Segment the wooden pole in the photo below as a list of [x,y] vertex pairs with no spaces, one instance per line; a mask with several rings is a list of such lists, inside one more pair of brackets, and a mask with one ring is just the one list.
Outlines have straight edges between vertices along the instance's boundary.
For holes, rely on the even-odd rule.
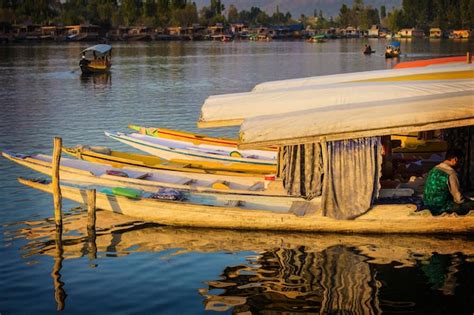
[[54,147],[52,161],[52,182],[53,198],[55,213],[55,222],[57,226],[62,226],[62,197],[60,187],[60,180],[59,176],[60,162],[62,146],[62,139],[59,137],[54,137]]
[[87,228],[91,230],[95,230],[96,222],[96,190],[94,189],[91,189],[87,190],[87,203],[88,221]]
[[88,221],[87,225],[88,241],[89,248],[88,255],[88,259],[92,260],[97,258],[96,233],[96,189],[88,189],[87,192],[87,207]]
[[467,63],[470,64],[472,63],[472,55],[468,50],[467,55]]

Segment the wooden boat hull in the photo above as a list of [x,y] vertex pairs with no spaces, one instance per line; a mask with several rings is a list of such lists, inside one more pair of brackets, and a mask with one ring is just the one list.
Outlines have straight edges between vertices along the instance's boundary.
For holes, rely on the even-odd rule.
[[[460,216],[451,215],[434,217],[430,215],[415,215],[415,205],[378,205],[365,214],[353,220],[337,220],[316,214],[298,217],[293,214],[260,210],[245,210],[233,207],[220,207],[190,204],[183,202],[162,201],[146,199],[132,199],[125,197],[108,195],[97,192],[96,201],[97,208],[138,218],[145,221],[175,226],[253,230],[268,230],[347,233],[413,233],[424,234],[453,233],[470,234],[474,233],[474,215]],[[61,191],[63,197],[83,204],[87,202],[87,195],[85,191],[77,188],[62,186]],[[51,185],[34,182],[20,178],[19,182],[25,185],[48,193],[52,193]]]
[[276,167],[256,167],[252,165],[248,165],[239,163],[230,163],[226,164],[218,162],[195,161],[180,159],[175,159],[167,161],[155,156],[115,151],[111,151],[110,154],[104,154],[90,150],[77,148],[63,148],[63,152],[83,160],[110,165],[114,167],[136,167],[148,169],[180,171],[184,172],[236,176],[260,176],[264,174],[274,174],[276,171]]
[[[97,185],[115,188],[115,187],[130,188],[141,190],[141,191],[153,193],[164,187],[180,190],[196,202],[200,200],[210,205],[216,205],[237,204],[242,208],[251,209],[257,207],[265,210],[282,211],[287,211],[295,201],[305,201],[301,198],[289,196],[284,192],[253,191],[245,188],[253,184],[263,188],[263,182],[254,182],[248,178],[242,177],[235,179],[241,182],[234,182],[228,186],[234,185],[242,189],[228,188],[217,188],[202,186],[192,186],[189,184],[182,184],[172,178],[169,182],[161,181],[155,181],[130,177],[122,177],[103,174],[96,175],[91,171],[83,170],[65,165],[63,160],[60,169],[60,177],[62,181],[82,185]],[[4,157],[18,164],[51,177],[52,171],[51,163],[31,157],[21,158],[16,158],[8,154],[2,153]],[[185,180],[194,180],[197,185],[212,182],[216,177],[202,177],[207,175],[196,174],[198,175],[190,178],[184,177]],[[318,203],[320,199],[315,199],[313,203]],[[127,173],[131,174],[134,170],[131,170]]]
[[83,74],[100,74],[109,72],[111,67],[110,66],[98,66],[84,65],[80,65],[81,70]]
[[391,53],[386,52],[385,54],[385,58],[387,59],[394,58],[398,58],[400,54],[400,53],[393,52]]
[[[159,128],[145,127],[134,125],[130,125],[127,127],[138,132],[141,134],[155,137],[159,138],[176,140],[183,141],[187,141],[192,143],[196,145],[207,144],[237,148],[238,142],[236,139],[211,137],[206,135],[174,130],[163,128]],[[277,148],[273,147],[268,148],[264,148],[261,150],[277,151]]]
[[172,147],[158,143],[159,139],[152,141],[155,138],[142,135],[142,138],[134,137],[119,133],[114,133],[104,132],[108,137],[128,145],[142,151],[168,160],[177,159],[185,159],[210,162],[233,163],[251,165],[257,169],[270,171],[276,167],[276,159],[259,159],[239,157],[228,155],[209,153],[207,153],[216,151],[212,149],[208,151],[204,150],[194,150]]
[[[176,254],[194,253],[233,252],[253,250],[257,252],[263,252],[273,248],[284,248],[290,250],[297,250],[303,247],[305,252],[321,252],[329,248],[343,245],[353,248],[359,253],[370,258],[370,263],[383,264],[397,263],[398,268],[418,265],[421,259],[432,257],[434,248],[438,254],[446,255],[462,252],[467,256],[474,256],[474,240],[468,236],[439,237],[427,235],[359,235],[257,231],[228,230],[220,229],[199,229],[164,226],[150,226],[145,223],[141,224],[132,218],[107,211],[97,211],[96,230],[101,231],[94,240],[98,252],[108,252],[112,246],[118,256],[130,254],[130,249],[134,248],[133,252],[159,252],[175,248],[181,249]],[[89,240],[83,236],[88,235],[87,226],[87,212],[77,211],[63,217],[63,238],[68,240],[63,245],[65,259],[75,259],[86,256],[91,252],[86,250],[83,243]],[[45,242],[55,238],[56,231],[53,220],[32,220],[25,222],[24,228],[17,232],[33,246],[23,246],[22,251],[25,255],[30,256],[39,253],[52,256],[58,255],[55,246],[44,246]],[[111,233],[120,233],[121,238],[111,238]],[[88,250],[95,250],[91,245]]]

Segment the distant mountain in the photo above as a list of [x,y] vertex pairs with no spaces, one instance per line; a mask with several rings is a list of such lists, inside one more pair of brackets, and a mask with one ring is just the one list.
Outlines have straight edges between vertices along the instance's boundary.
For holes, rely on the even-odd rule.
[[[339,10],[344,3],[350,7],[352,6],[353,0],[271,0],[222,0],[222,2],[227,9],[232,3],[239,11],[244,10],[248,10],[253,6],[258,7],[271,15],[275,12],[278,4],[280,12],[285,13],[289,11],[292,15],[293,18],[299,18],[301,14],[305,14],[307,16],[312,16],[315,9],[319,12],[320,9],[326,17],[339,15]],[[385,5],[388,13],[393,7],[400,7],[403,0],[365,0],[363,4],[370,5],[375,8],[380,8],[381,5]],[[210,5],[210,0],[194,0],[199,8]]]

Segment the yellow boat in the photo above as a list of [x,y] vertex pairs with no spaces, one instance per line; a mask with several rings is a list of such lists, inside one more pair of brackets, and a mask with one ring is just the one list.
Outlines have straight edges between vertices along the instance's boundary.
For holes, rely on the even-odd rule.
[[162,159],[158,157],[127,152],[113,151],[107,148],[99,147],[78,147],[74,148],[63,148],[63,152],[83,160],[110,165],[117,168],[126,167],[138,167],[151,169],[170,170],[185,172],[225,175],[236,176],[252,176],[276,173],[276,166],[270,165],[253,165],[241,163],[232,163],[210,162],[203,161],[178,159],[168,160]]
[[[207,135],[191,133],[191,132],[180,131],[163,128],[144,127],[136,125],[130,125],[127,127],[144,135],[153,136],[159,138],[190,142],[196,145],[206,144],[222,146],[231,147],[237,147],[238,143],[237,139],[215,137],[211,137]],[[277,148],[273,147],[264,148],[261,150],[277,151]]]

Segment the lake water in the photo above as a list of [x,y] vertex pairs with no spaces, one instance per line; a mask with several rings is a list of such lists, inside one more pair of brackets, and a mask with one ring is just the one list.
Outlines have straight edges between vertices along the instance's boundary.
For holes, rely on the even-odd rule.
[[[1,158],[0,166],[0,314],[48,314],[60,309],[66,314],[103,313],[136,314],[197,314],[211,312],[242,314],[284,314],[301,313],[374,314],[382,313],[471,314],[474,310],[474,243],[472,238],[448,237],[361,236],[225,231],[173,228],[147,224],[122,216],[99,212],[97,237],[87,237],[84,212],[76,203],[64,200],[65,218],[62,248],[55,242],[52,196],[21,186],[16,177],[38,177],[32,172]],[[24,153],[51,153],[53,136],[61,136],[66,146],[80,144],[105,145],[115,149],[130,150],[126,146],[104,137],[103,130],[126,131],[129,123],[195,131],[201,105],[209,95],[248,91],[258,83],[273,80],[338,73],[391,68],[396,61],[386,60],[382,55],[386,40],[368,40],[376,54],[365,56],[359,52],[367,40],[338,40],[320,44],[297,42],[162,42],[125,44],[113,43],[113,68],[110,75],[82,78],[77,64],[83,44],[20,44],[0,46],[0,150],[8,149]],[[474,48],[474,42],[439,40],[402,41],[403,61],[461,54]],[[211,135],[236,136],[237,128],[206,130]]]

